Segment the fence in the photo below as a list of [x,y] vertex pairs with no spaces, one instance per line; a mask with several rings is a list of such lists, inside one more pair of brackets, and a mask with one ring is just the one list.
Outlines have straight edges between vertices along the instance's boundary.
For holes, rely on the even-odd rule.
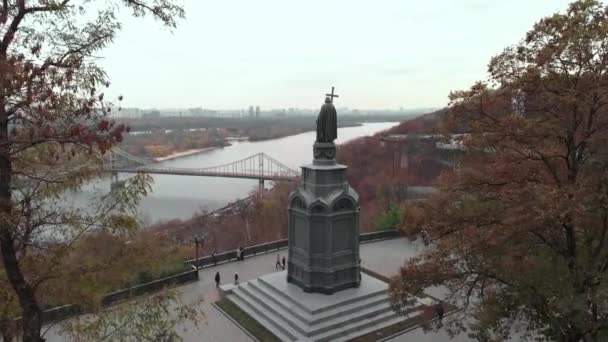
[[[190,264],[202,268],[238,259],[236,250],[234,250],[214,255],[214,256],[209,255],[196,259],[192,259],[185,261],[186,264]],[[266,243],[245,247],[243,250],[243,257],[247,257],[259,254],[262,254],[288,247],[288,239],[283,239]],[[386,230],[382,231],[361,234],[359,239],[360,243],[364,243],[379,240],[394,238],[400,236],[400,232],[397,230]]]
[[193,268],[192,270],[173,275],[136,286],[130,288],[124,289],[107,294],[102,300],[102,305],[105,306],[110,305],[123,300],[164,289],[164,288],[193,281],[197,281],[199,278],[199,274],[197,270]]

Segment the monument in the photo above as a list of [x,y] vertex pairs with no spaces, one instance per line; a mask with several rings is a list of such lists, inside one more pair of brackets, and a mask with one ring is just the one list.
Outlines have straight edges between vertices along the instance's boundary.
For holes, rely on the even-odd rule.
[[359,248],[359,210],[358,194],[350,186],[347,180],[347,166],[336,163],[337,113],[333,105],[334,87],[328,95],[317,119],[316,140],[313,146],[313,162],[302,167],[302,185],[290,195],[288,205],[288,265],[287,270],[267,274],[238,285],[228,284],[220,287],[226,298],[232,302],[283,341],[345,341],[401,322],[415,313],[404,316],[397,315],[389,303],[388,284],[361,271]]
[[313,164],[302,166],[302,186],[290,195],[288,209],[288,264],[287,281],[297,285],[307,292],[318,292],[328,294],[351,287],[358,287],[360,282],[359,247],[359,211],[358,194],[348,184],[346,173],[348,167],[335,163],[336,147],[334,141],[337,137],[337,113],[333,104],[334,90],[332,86],[332,92],[325,100],[317,119],[316,140],[313,146]]

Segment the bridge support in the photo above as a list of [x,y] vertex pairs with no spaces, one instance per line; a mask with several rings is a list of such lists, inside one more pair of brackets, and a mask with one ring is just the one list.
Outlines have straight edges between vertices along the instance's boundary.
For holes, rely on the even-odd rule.
[[111,185],[111,190],[124,186],[124,181],[122,182],[120,182],[117,172],[112,172],[111,175],[111,182],[110,187]]
[[258,189],[260,193],[263,193],[265,188],[264,187],[264,179],[259,179],[259,182]]
[[111,175],[111,183],[114,184],[119,182],[118,173],[116,172],[112,172]]

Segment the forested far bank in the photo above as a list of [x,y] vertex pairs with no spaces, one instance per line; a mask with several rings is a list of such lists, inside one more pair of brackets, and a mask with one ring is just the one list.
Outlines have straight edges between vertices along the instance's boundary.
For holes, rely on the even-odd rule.
[[[130,128],[130,134],[126,135],[120,147],[130,153],[141,157],[158,158],[185,151],[214,147],[221,147],[229,145],[229,141],[234,138],[255,141],[274,139],[315,130],[315,118],[311,116],[292,116],[288,117],[228,118],[222,117],[164,117],[119,119]],[[338,127],[347,127],[358,126],[365,122],[398,122],[412,116],[409,114],[378,115],[339,115]]]

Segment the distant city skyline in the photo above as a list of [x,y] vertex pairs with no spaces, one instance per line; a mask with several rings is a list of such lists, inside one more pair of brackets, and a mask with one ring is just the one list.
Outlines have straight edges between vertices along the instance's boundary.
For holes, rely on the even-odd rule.
[[482,0],[442,0],[431,2],[388,0],[359,2],[310,0],[305,2],[228,0],[217,2],[185,0],[186,17],[172,33],[153,20],[133,18],[124,13],[123,28],[114,43],[103,51],[101,61],[112,81],[108,94],[110,99],[124,94],[123,107],[168,109],[172,108],[247,109],[251,106],[265,108],[314,108],[322,104],[324,96],[334,85],[340,98],[336,99],[336,106],[361,109],[438,108],[446,106],[449,91],[468,88],[474,81],[486,79],[487,65],[491,57],[521,40],[538,20],[557,11],[565,11],[569,0],[516,0],[505,2]]
[[[306,116],[318,114],[319,108],[270,108],[265,110],[260,108],[259,112],[251,112],[246,109],[231,108],[223,109],[203,108],[199,107],[195,108],[162,108],[164,109],[152,108],[123,107],[121,110],[112,112],[112,116],[118,118],[132,118],[155,117],[161,116],[168,117],[194,117],[199,116],[222,117],[238,117],[245,118],[266,117],[289,116]],[[374,109],[362,109],[343,107],[337,106],[337,111],[343,115],[395,115],[408,116],[424,114],[432,112],[441,108],[414,108],[384,109],[380,108]]]

